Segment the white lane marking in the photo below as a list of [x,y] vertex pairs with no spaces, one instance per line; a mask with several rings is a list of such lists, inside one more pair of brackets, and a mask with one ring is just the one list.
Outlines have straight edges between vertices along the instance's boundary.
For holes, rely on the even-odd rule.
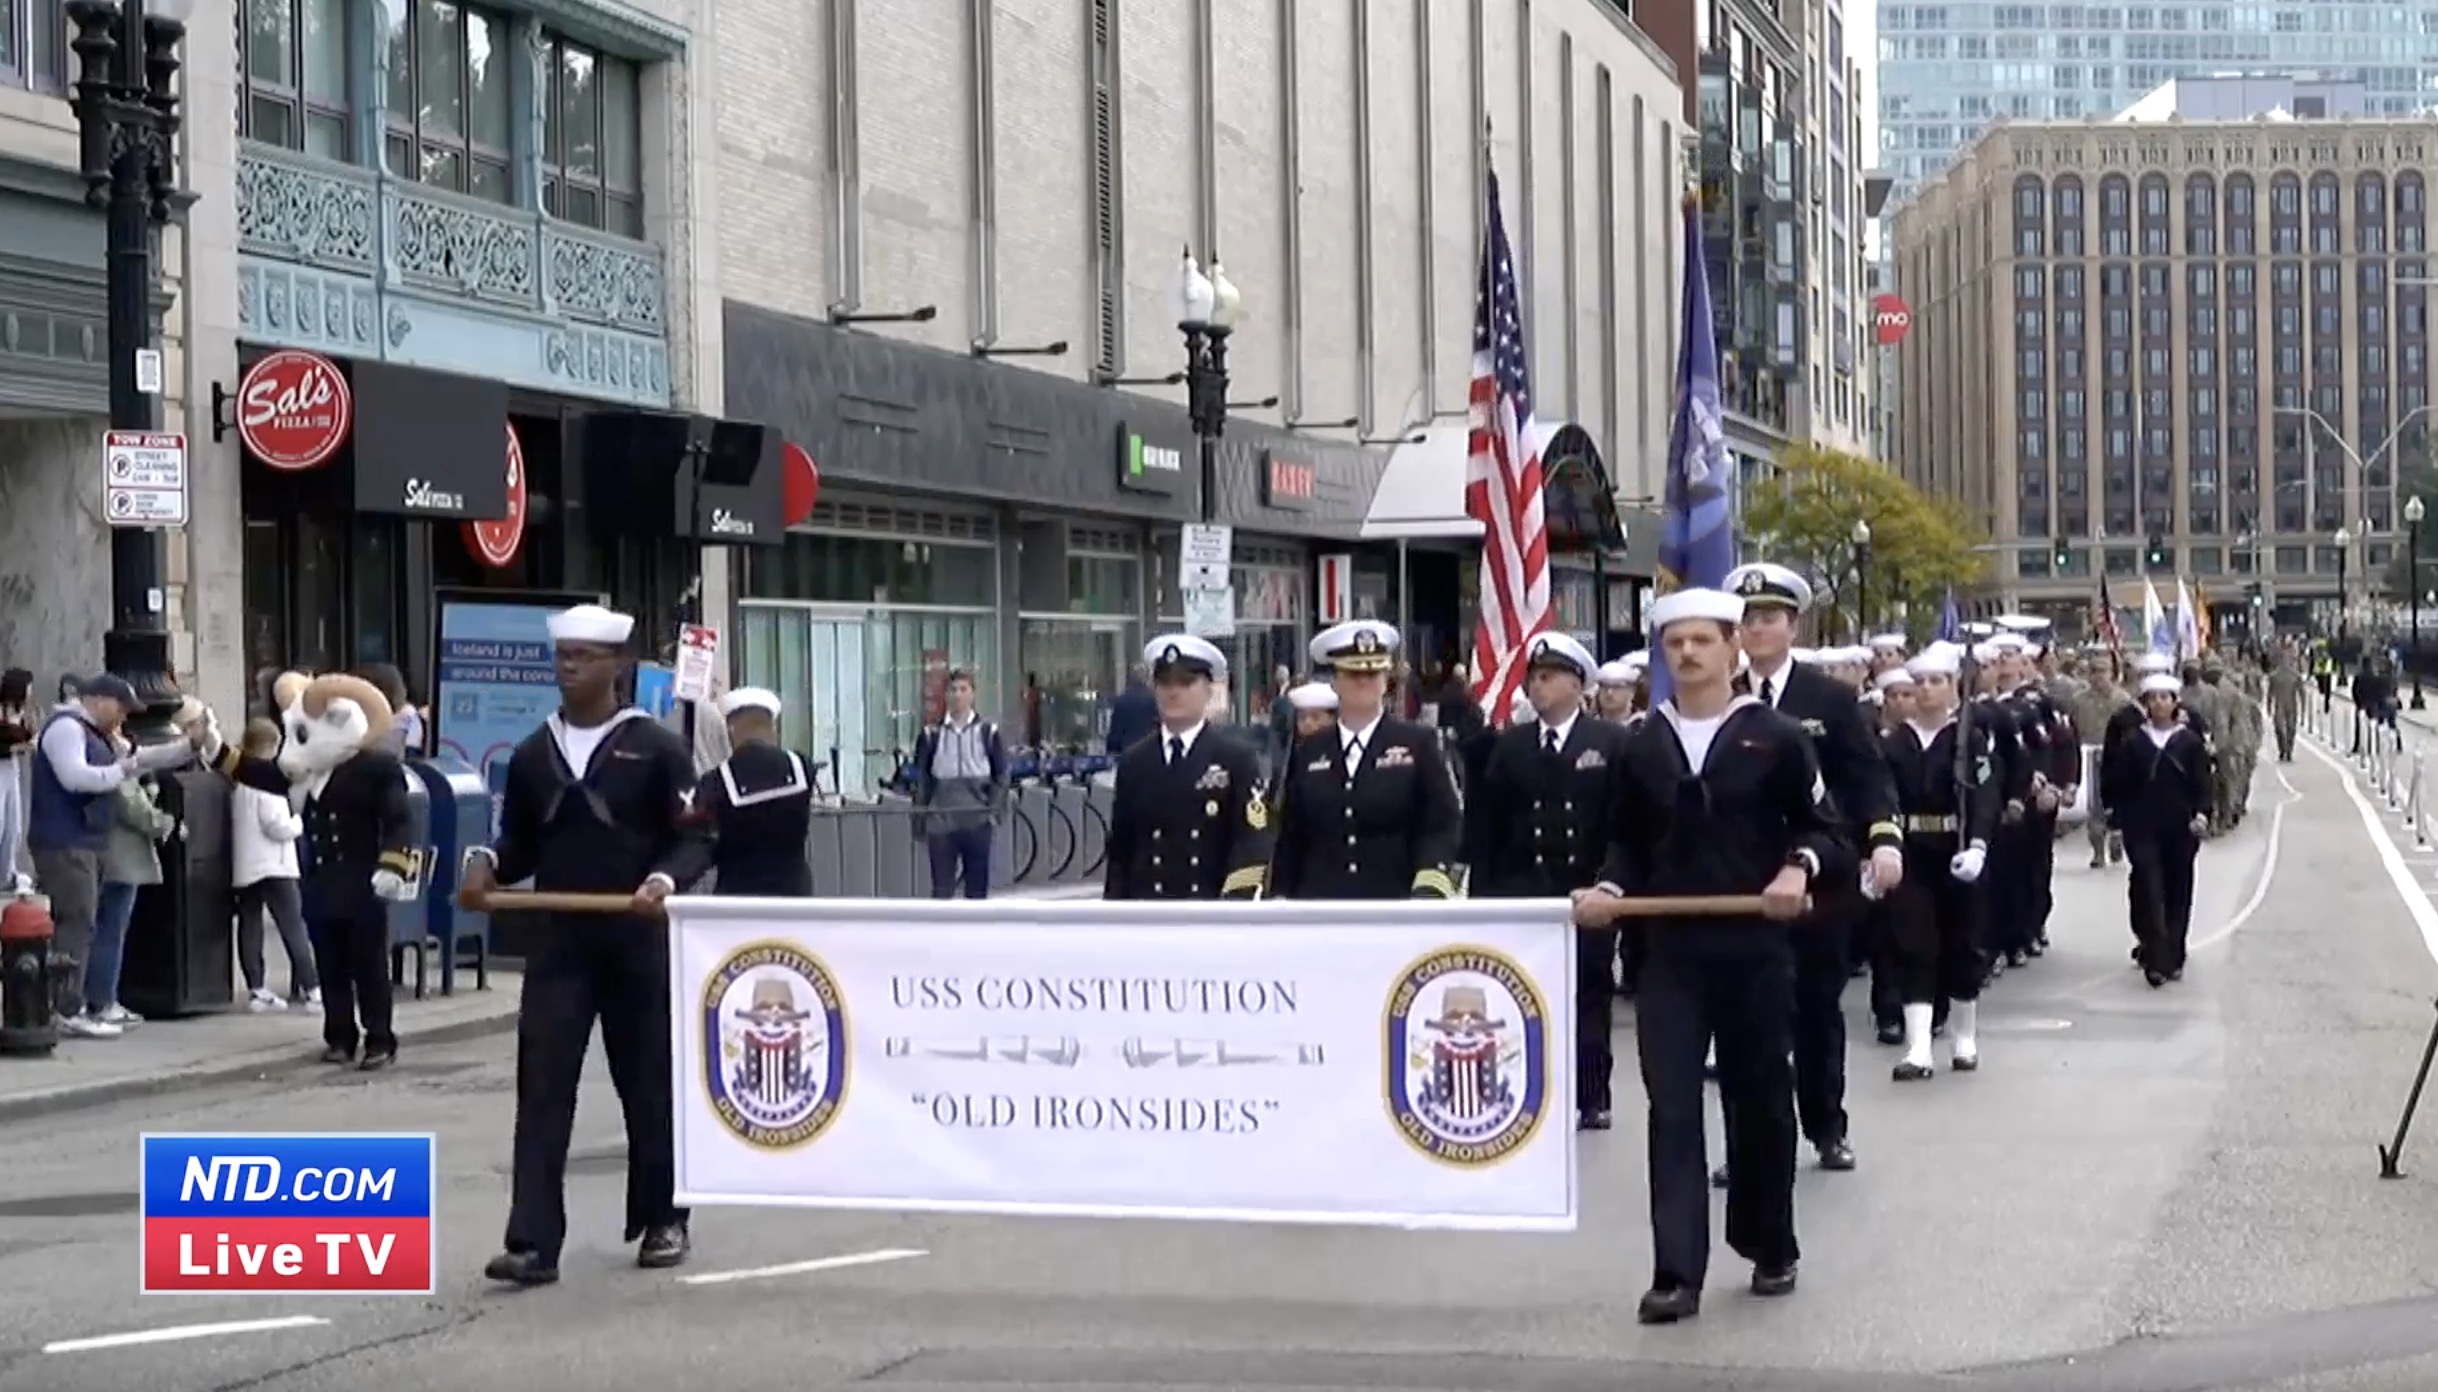
[[2438,962],[2438,907],[2433,906],[2388,834],[2382,812],[2375,808],[2356,786],[2351,767],[2309,741],[2300,746],[2338,775],[2344,793],[2354,806],[2371,838],[2372,846],[2407,911],[2413,919],[2433,960]]
[[682,1285],[715,1285],[797,1275],[919,1258],[930,1255],[925,1249],[882,1249],[872,1251],[763,1267],[687,1275],[678,1278]]
[[311,1316],[292,1316],[277,1318],[185,1325],[60,1341],[45,1345],[41,1351],[46,1354],[70,1354],[243,1334],[289,1330],[328,1325],[330,1320]]

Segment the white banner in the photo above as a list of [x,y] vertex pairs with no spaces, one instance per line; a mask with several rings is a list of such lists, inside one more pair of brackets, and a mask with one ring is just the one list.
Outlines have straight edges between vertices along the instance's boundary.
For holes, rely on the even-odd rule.
[[1564,901],[1166,903],[780,900],[682,897],[670,900],[678,1183],[682,1203],[1247,1220],[1503,1230],[1571,1230],[1576,1216],[1572,1005],[1573,935]]

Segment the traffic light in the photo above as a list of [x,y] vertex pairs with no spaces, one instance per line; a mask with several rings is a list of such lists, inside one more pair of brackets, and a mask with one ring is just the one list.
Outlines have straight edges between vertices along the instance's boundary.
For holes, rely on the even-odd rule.
[[2070,567],[2071,549],[2068,539],[2061,535],[2054,540],[2054,560],[2056,568],[2062,571]]
[[2149,534],[2146,556],[2148,566],[2154,570],[2164,568],[2168,562],[2168,552],[2163,534],[2154,530]]
[[2248,603],[2254,608],[2262,607],[2265,601],[2265,597],[2262,584],[2258,582],[2251,582],[2245,586]]

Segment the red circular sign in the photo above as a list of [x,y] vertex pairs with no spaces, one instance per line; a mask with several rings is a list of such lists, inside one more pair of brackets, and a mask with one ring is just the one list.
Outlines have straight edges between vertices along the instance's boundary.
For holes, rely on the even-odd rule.
[[1911,313],[1908,305],[1899,295],[1883,292],[1872,299],[1874,340],[1881,347],[1894,347],[1907,335],[1911,326]]
[[320,355],[299,350],[279,350],[257,361],[243,376],[236,401],[237,429],[244,447],[268,467],[284,471],[307,471],[325,462],[347,442],[353,422],[352,392],[346,377],[336,365]]
[[463,525],[468,546],[476,557],[493,568],[504,568],[515,562],[525,532],[528,494],[525,465],[518,437],[511,422],[506,427],[507,512],[499,519],[466,521]]
[[793,443],[787,443],[783,449],[784,524],[792,528],[806,521],[814,509],[820,482],[818,469],[808,452]]

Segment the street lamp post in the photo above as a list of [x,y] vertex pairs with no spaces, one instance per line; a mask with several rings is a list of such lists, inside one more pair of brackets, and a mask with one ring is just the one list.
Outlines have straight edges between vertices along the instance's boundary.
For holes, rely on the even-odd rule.
[[[87,203],[105,211],[107,338],[110,424],[114,430],[157,431],[160,427],[157,396],[138,381],[138,353],[155,347],[151,305],[154,238],[177,204],[175,139],[180,127],[176,80],[189,0],[71,0],[65,9],[74,26],[79,69],[73,100]],[[165,613],[165,537],[155,528],[114,527],[111,532],[112,626],[104,637],[104,666],[132,683],[146,709],[130,723],[130,734],[145,742],[169,737],[178,701]]]
[[2341,648],[2349,638],[2348,602],[2349,596],[2348,572],[2350,547],[2354,536],[2348,528],[2340,526],[2334,535],[2333,540],[2337,550],[2338,606],[2338,641]]
[[1207,525],[1217,517],[1218,445],[1224,433],[1230,382],[1227,361],[1227,344],[1240,312],[1241,298],[1215,254],[1206,277],[1188,246],[1183,254],[1171,299],[1185,343],[1187,360],[1186,379],[1189,417],[1198,442],[1201,484],[1200,516]]
[[2408,531],[2408,576],[2410,615],[2410,631],[2405,647],[2406,662],[2412,673],[2413,684],[2410,705],[2413,710],[2425,710],[2422,674],[2417,660],[2421,636],[2421,588],[2418,577],[2421,554],[2421,526],[2425,513],[2424,502],[2418,495],[2407,499],[2403,511]]
[[1872,532],[1866,519],[1857,518],[1852,529],[1853,563],[1856,577],[1855,638],[1862,639],[1870,626],[1869,595],[1869,567]]

